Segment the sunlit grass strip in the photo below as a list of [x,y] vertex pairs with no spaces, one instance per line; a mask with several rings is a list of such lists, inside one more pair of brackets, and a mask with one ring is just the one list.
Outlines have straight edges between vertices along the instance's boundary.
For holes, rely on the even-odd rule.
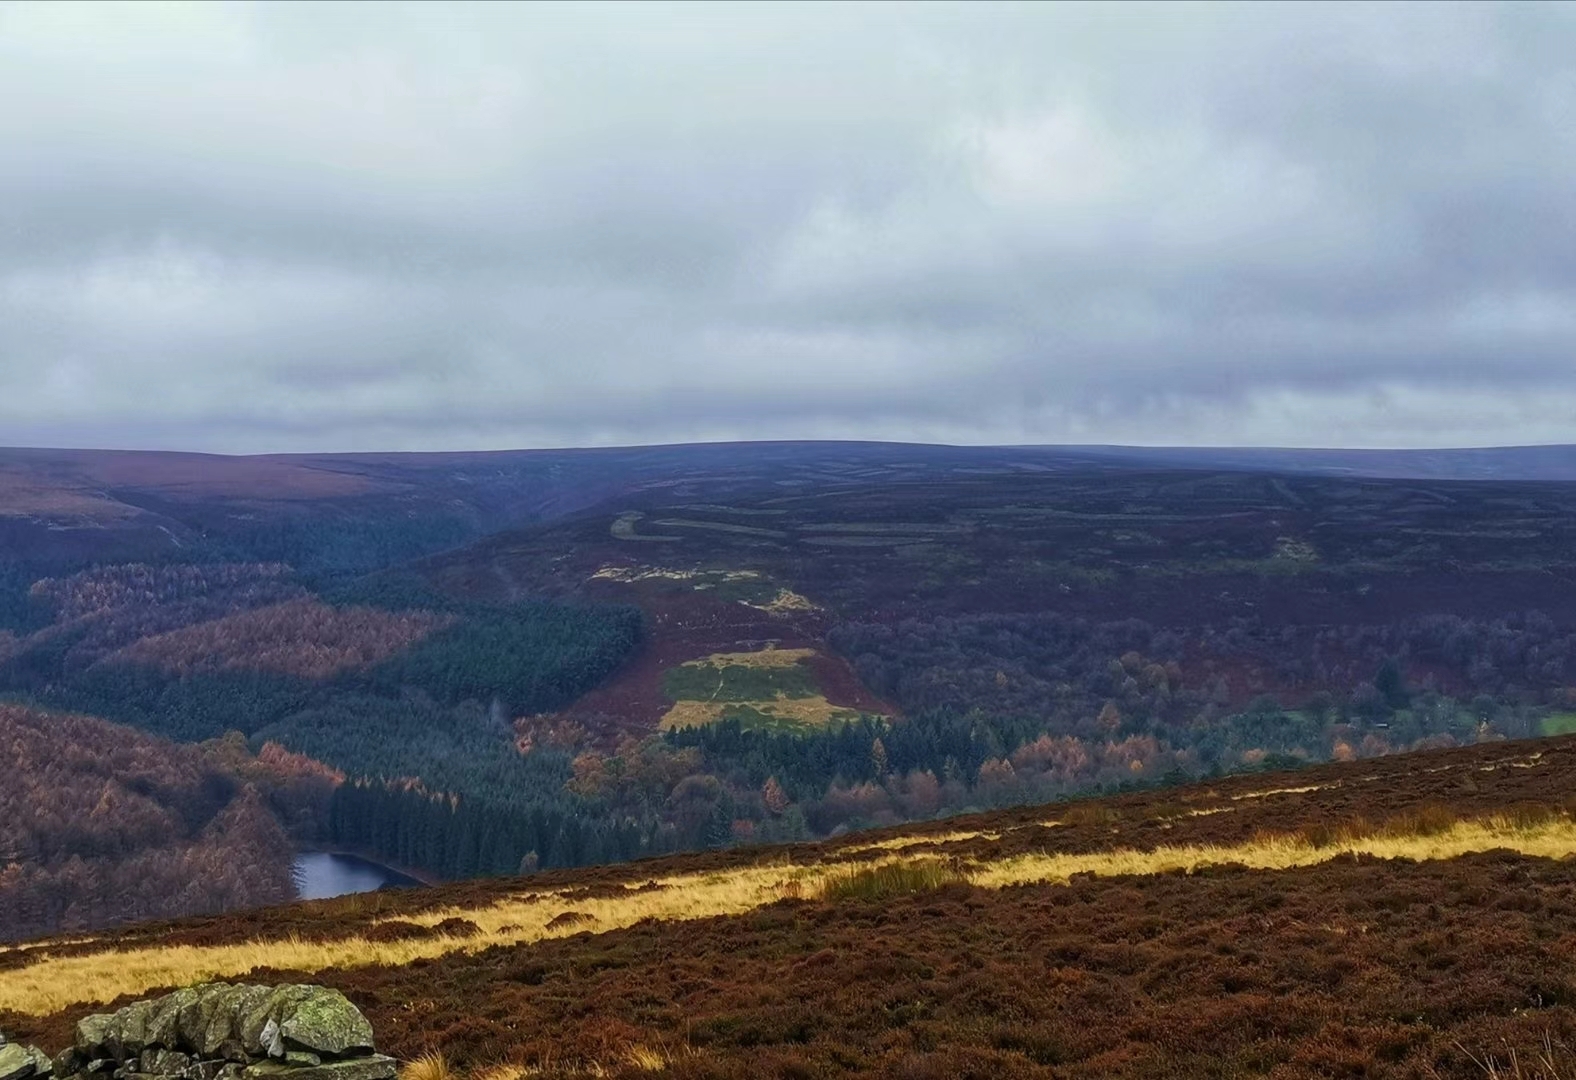
[[[1002,836],[998,831],[979,830],[975,831],[953,831],[931,835],[909,835],[858,845],[838,848],[835,853],[851,855],[878,851],[899,852],[911,851],[945,844],[964,842],[977,839],[996,841]],[[1060,823],[1050,821],[1037,823],[1042,827],[1052,827]]]
[[[558,892],[525,892],[482,907],[450,907],[407,917],[403,920],[433,927],[447,918],[464,918],[479,927],[479,934],[375,942],[359,934],[329,941],[277,940],[201,946],[175,945],[100,951],[68,956],[41,955],[32,965],[0,973],[0,1009],[42,1016],[75,1004],[108,1002],[122,994],[140,994],[151,989],[240,976],[258,967],[310,971],[371,966],[402,966],[417,960],[500,945],[526,944],[590,930],[601,932],[627,927],[646,919],[677,921],[744,913],[793,893],[813,894],[830,868],[811,869],[780,863],[660,879],[656,889],[630,889],[609,897],[567,899]],[[589,919],[549,926],[554,919],[569,910],[585,914]]]
[[[568,897],[559,892],[526,892],[475,908],[450,907],[404,918],[431,927],[448,918],[464,918],[480,928],[474,936],[376,941],[357,935],[329,941],[284,940],[197,946],[179,945],[99,951],[71,956],[51,956],[46,950],[29,966],[0,973],[0,1009],[42,1016],[76,1004],[107,1002],[123,994],[140,994],[159,988],[241,976],[260,966],[312,972],[377,965],[402,966],[414,961],[501,945],[521,945],[586,931],[601,932],[629,927],[643,920],[677,921],[742,914],[788,896],[819,897],[830,880],[849,871],[847,864],[809,867],[772,863],[659,879],[656,888],[629,888],[608,897]],[[1393,827],[1372,834],[1357,830],[1314,841],[1296,834],[1261,837],[1240,845],[1174,845],[1143,851],[1127,849],[1079,854],[1045,852],[958,863],[957,868],[972,885],[995,888],[1021,884],[1066,882],[1075,874],[1106,876],[1156,874],[1232,864],[1265,871],[1313,865],[1356,853],[1431,861],[1502,848],[1533,857],[1562,858],[1576,853],[1576,822],[1562,814],[1542,819],[1522,814],[1429,825],[1428,835],[1409,834]],[[866,869],[905,861],[900,854],[869,860]],[[570,910],[590,918],[551,926],[552,920]]]
[[1319,846],[1296,834],[1262,837],[1240,845],[1167,845],[1148,851],[1124,850],[1079,854],[1047,852],[1018,855],[974,867],[968,875],[973,884],[992,888],[1031,883],[1066,883],[1073,875],[1086,873],[1098,876],[1150,875],[1234,864],[1257,870],[1283,870],[1319,864],[1345,855],[1366,854],[1382,858],[1406,858],[1418,861],[1440,860],[1496,849],[1507,849],[1526,856],[1558,858],[1576,854],[1576,824],[1565,817],[1525,828],[1503,817],[1460,822],[1434,835],[1390,836],[1383,835],[1335,839]]
[[1266,798],[1284,794],[1299,794],[1313,792],[1340,785],[1336,784],[1314,784],[1316,785],[1282,787],[1236,794],[1229,797],[1234,801]]

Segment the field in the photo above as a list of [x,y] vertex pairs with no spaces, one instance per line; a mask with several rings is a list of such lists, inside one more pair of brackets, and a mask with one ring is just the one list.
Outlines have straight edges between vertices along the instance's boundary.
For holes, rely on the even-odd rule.
[[858,719],[859,711],[831,704],[820,690],[809,662],[817,656],[814,650],[769,648],[750,652],[716,654],[669,669],[664,676],[663,691],[673,703],[659,724],[664,731],[703,726],[726,720],[738,720],[744,729],[792,732]]
[[205,977],[309,978],[342,988],[369,1013],[383,1045],[405,1059],[436,1050],[467,1076],[823,1076],[1312,1076],[1483,1077],[1485,1061],[1533,1063],[1546,1043],[1564,1070],[1576,1032],[1576,826],[1567,803],[1576,780],[1576,738],[1492,744],[1002,812],[808,845],[675,857],[616,867],[365,896],[127,930],[0,952],[0,1028],[53,1048],[93,1004]]

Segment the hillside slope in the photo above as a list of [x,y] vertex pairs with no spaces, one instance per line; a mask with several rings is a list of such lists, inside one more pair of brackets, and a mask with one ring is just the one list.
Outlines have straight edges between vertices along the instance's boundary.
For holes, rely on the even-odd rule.
[[78,931],[110,924],[282,902],[296,895],[290,872],[291,845],[278,818],[309,811],[314,793],[299,786],[289,791],[289,774],[252,759],[243,746],[181,746],[90,717],[50,714],[0,703],[0,942],[59,930]]
[[437,1049],[466,1074],[487,1077],[640,1075],[1001,1077],[1482,1076],[1487,1058],[1533,1060],[1546,1043],[1565,1068],[1576,1026],[1576,826],[1567,803],[1576,780],[1576,738],[1498,744],[1222,780],[1112,799],[1022,809],[856,836],[832,843],[671,858],[616,867],[359,897],[148,927],[0,952],[0,1028],[53,1048],[64,1044],[72,1021],[101,1003],[214,976],[317,981],[343,989],[371,1017],[381,1044],[402,1058]]

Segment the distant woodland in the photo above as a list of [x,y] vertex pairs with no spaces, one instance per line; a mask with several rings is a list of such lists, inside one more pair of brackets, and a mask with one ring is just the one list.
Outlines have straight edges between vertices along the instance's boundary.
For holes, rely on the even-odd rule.
[[100,720],[0,705],[0,937],[11,939],[198,912],[213,912],[288,900],[294,895],[289,866],[294,847],[281,821],[325,798],[332,786],[307,763],[277,751],[261,760],[242,748],[180,746]]

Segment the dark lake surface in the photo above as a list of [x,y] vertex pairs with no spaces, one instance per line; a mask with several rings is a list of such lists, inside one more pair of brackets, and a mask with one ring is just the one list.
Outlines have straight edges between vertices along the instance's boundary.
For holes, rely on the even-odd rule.
[[304,900],[321,899],[349,894],[373,891],[383,887],[402,887],[416,885],[418,881],[380,864],[349,854],[314,852],[303,852],[296,856],[293,868],[299,898]]

